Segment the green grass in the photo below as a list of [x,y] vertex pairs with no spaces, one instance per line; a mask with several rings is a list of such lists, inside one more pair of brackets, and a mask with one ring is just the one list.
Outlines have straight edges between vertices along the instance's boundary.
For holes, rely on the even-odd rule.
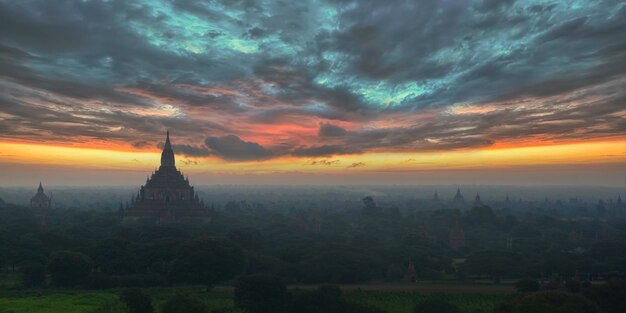
[[[12,292],[0,296],[0,313],[108,313],[120,313],[124,312],[118,297],[118,290],[109,290],[97,292],[65,292],[57,290],[40,290],[36,291]],[[383,309],[389,313],[411,313],[415,305],[420,302],[433,297],[440,298],[455,304],[461,308],[463,313],[471,313],[477,310],[488,312],[498,303],[506,298],[507,294],[430,294],[413,291],[355,291],[344,291],[344,298],[351,302]],[[240,310],[232,310],[234,305],[231,292],[225,291],[206,291],[202,288],[190,287],[179,287],[175,288],[149,288],[144,290],[153,300],[154,305],[158,313],[163,302],[177,293],[189,294],[205,302],[210,309],[230,309],[235,313],[240,313]]]
[[107,292],[90,292],[82,293],[78,292],[73,294],[63,293],[48,294],[39,296],[28,296],[20,297],[0,298],[0,313],[31,313],[35,312],[40,313],[86,313],[107,312],[100,310],[108,307],[113,309],[119,300],[115,294]]
[[380,291],[354,291],[344,293],[347,300],[351,302],[383,309],[389,313],[411,313],[415,305],[427,299],[436,298],[441,299],[456,305],[465,313],[471,313],[477,310],[488,312],[497,304],[505,299],[508,295],[464,294],[429,294],[414,292],[394,291],[390,292]]

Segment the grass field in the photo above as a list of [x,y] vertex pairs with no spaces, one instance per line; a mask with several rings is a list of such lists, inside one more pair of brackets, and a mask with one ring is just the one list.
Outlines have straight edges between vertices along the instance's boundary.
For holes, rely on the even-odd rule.
[[[377,289],[376,285],[343,288],[345,298],[351,302],[381,308],[390,313],[411,313],[415,304],[433,297],[440,298],[458,305],[466,313],[472,313],[479,309],[487,312],[506,297],[507,293],[499,292],[491,292],[483,293],[484,289],[474,289],[470,286],[450,288],[451,292],[443,293],[445,288],[436,286],[431,290],[404,288],[397,286],[381,285]],[[32,292],[5,294],[0,296],[0,313],[104,313],[120,313],[124,311],[117,295],[118,290],[111,290],[96,292],[66,292],[50,290]],[[207,292],[200,288],[155,288],[145,289],[152,299],[157,312],[163,302],[176,293],[185,293],[190,294],[202,300],[212,309],[230,309],[234,313],[241,312],[233,308],[232,291],[220,289]],[[310,289],[303,286],[297,286],[303,289]]]

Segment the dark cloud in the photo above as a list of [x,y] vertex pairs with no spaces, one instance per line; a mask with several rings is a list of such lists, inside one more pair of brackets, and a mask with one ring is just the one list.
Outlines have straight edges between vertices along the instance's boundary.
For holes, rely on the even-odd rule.
[[226,160],[239,161],[249,161],[266,159],[272,156],[272,153],[257,143],[244,141],[237,136],[233,135],[227,135],[222,137],[208,137],[205,142],[211,153],[220,157]]
[[292,151],[292,155],[302,157],[313,157],[326,156],[346,154],[357,153],[357,150],[350,149],[343,146],[337,145],[320,145],[322,146],[317,146],[303,147],[297,148]]
[[193,157],[202,157],[210,155],[208,149],[205,147],[201,147],[186,145],[174,144],[172,147],[175,153]]
[[313,160],[308,163],[311,165],[318,165],[331,166],[340,164],[340,160],[323,159],[321,160]]
[[321,137],[340,137],[345,135],[349,132],[343,128],[332,124],[326,123],[322,123],[320,127],[318,134]]
[[350,165],[346,167],[349,168],[364,167],[366,164],[363,162],[355,162]]

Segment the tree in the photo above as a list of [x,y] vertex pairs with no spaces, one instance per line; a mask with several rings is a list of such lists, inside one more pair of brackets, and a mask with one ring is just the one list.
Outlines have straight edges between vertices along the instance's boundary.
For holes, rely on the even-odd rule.
[[605,313],[615,313],[626,312],[626,297],[623,296],[626,294],[626,280],[613,280],[601,285],[596,285],[582,289],[582,295],[598,304]]
[[141,289],[135,288],[124,290],[120,298],[126,305],[128,309],[128,313],[151,313],[155,312],[150,299]]
[[270,275],[256,274],[239,278],[235,284],[234,299],[236,305],[252,313],[278,313],[283,312],[288,299],[287,288],[280,278]]
[[383,313],[386,311],[372,307],[368,307],[347,302],[341,297],[342,293],[338,286],[320,286],[317,290],[296,292],[288,312],[295,313]]
[[520,292],[534,292],[539,290],[539,283],[534,279],[520,279],[522,280],[518,280],[515,284],[516,289]]
[[58,251],[53,253],[48,264],[48,270],[51,275],[53,285],[64,287],[73,287],[83,282],[87,277],[91,271],[93,262],[89,257],[81,253],[68,251]]
[[596,304],[581,296],[558,291],[543,291],[541,292],[531,293],[520,297],[514,298],[501,304],[493,310],[494,313],[601,313]]
[[429,299],[420,303],[415,306],[413,312],[416,313],[461,313],[461,310],[455,305],[440,299]]
[[36,263],[26,265],[21,268],[23,285],[26,287],[36,287],[41,286],[45,282],[46,276],[46,269],[44,265]]
[[362,199],[363,205],[363,214],[365,215],[372,216],[380,214],[380,210],[371,196],[367,196]]
[[175,282],[192,283],[196,283],[210,285],[233,278],[243,270],[245,263],[245,258],[242,250],[237,245],[230,241],[222,238],[210,237],[202,237],[196,239],[190,240],[182,244],[178,251],[177,256],[171,266],[169,274],[170,279]]
[[163,304],[161,309],[161,313],[207,313],[207,308],[205,304],[199,300],[183,294],[177,294],[168,300]]
[[478,251],[469,255],[464,265],[464,270],[471,274],[482,275],[491,275],[497,283],[499,279],[504,276],[515,276],[519,271],[520,256],[516,254],[508,251],[488,250],[483,251]]

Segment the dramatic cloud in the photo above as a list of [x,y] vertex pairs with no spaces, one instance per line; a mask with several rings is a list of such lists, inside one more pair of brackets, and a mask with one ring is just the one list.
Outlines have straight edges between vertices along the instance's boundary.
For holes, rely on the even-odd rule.
[[334,125],[326,123],[325,123],[320,126],[319,132],[319,136],[322,137],[339,137],[343,136],[347,134],[347,132],[344,128]]
[[624,138],[626,127],[626,3],[618,0],[565,2],[537,0],[506,0],[334,1],[318,0],[275,2],[233,1],[44,1],[0,1],[0,140],[81,144],[92,143],[126,145],[135,149],[153,149],[162,139],[165,128],[171,129],[177,152],[192,157],[214,156],[231,161],[253,161],[285,156],[309,158],[373,152],[422,151],[475,148],[526,141],[563,142]]
[[229,135],[221,137],[210,137],[205,140],[207,146],[208,146],[212,153],[226,160],[241,161],[247,161],[265,159],[269,158],[272,154],[262,146],[253,142],[247,142],[234,135]]

